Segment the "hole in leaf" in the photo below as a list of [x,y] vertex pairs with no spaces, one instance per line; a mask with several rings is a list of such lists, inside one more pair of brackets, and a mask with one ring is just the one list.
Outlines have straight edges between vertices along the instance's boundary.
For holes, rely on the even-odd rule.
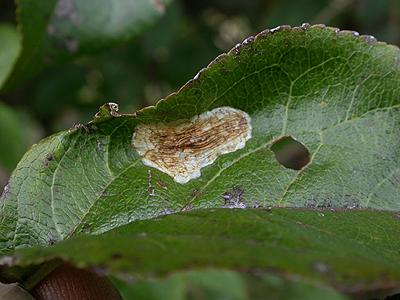
[[271,147],[272,152],[273,151],[278,162],[285,167],[290,169],[299,170],[306,166],[310,161],[310,154],[307,148],[303,144],[289,136],[286,136],[276,141]]

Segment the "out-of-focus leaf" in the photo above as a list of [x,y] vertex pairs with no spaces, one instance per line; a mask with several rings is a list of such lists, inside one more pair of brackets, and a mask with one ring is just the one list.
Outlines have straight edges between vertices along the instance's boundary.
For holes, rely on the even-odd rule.
[[268,299],[297,300],[317,300],[321,299],[332,300],[345,300],[350,298],[343,294],[327,286],[306,281],[303,281],[299,278],[285,279],[275,275],[267,274],[263,274],[257,277],[255,276],[246,276],[248,288],[247,290],[250,296],[248,300],[257,299],[264,299],[267,297]]
[[4,24],[0,24],[0,89],[8,76],[14,65],[19,54],[21,46],[21,38],[19,32],[12,25]]
[[14,169],[18,162],[21,158],[23,153],[26,149],[26,143],[24,133],[24,129],[20,119],[14,111],[10,108],[4,104],[0,103],[0,164],[9,174]]
[[166,278],[160,279],[139,280],[133,283],[128,283],[122,280],[113,279],[114,283],[117,287],[124,299],[174,300],[193,299],[207,299],[211,300],[216,299],[235,299],[239,300],[243,299],[247,299],[246,285],[242,277],[237,273],[229,271],[208,270],[202,271],[179,272],[171,275]]
[[16,0],[17,8],[17,19],[22,41],[21,50],[20,54],[17,59],[16,64],[13,69],[3,87],[3,90],[14,88],[20,83],[32,77],[43,68],[45,64],[49,62],[50,57],[45,55],[50,47],[50,42],[48,38],[47,31],[48,22],[57,0],[36,1],[26,0]]
[[256,299],[315,300],[323,299],[332,300],[343,300],[348,298],[326,286],[303,282],[299,279],[295,280],[287,280],[275,275],[265,274],[253,275],[223,270],[211,270],[179,272],[162,279],[156,279],[140,280],[129,283],[121,280],[113,279],[115,285],[116,285],[124,299],[172,300],[196,299],[201,300],[205,299],[212,300],[222,299],[237,300],[245,300]]
[[[396,213],[354,210],[350,211],[312,210],[273,208],[272,210],[214,209],[165,216],[157,219],[134,222],[100,235],[84,235],[66,240],[49,247],[35,247],[17,250],[15,264],[25,266],[57,258],[61,258],[80,267],[98,267],[105,272],[128,280],[137,276],[172,274],[176,271],[209,267],[243,271],[257,274],[272,271],[290,278],[319,285],[331,285],[346,293],[355,294],[377,290],[389,290],[400,285],[400,265],[399,242],[400,226],[399,217]],[[285,284],[277,281],[275,291],[279,296]],[[236,290],[231,290],[232,294],[241,296],[240,280]],[[274,281],[266,278],[265,284],[272,285]],[[171,294],[180,293],[178,288],[170,290]],[[212,280],[204,278],[209,287]],[[231,282],[239,279],[229,277]],[[219,289],[216,281],[215,290]]]
[[17,0],[18,20],[22,37],[22,52],[18,59],[17,63],[5,85],[4,89],[15,88],[18,84],[31,78],[35,75],[47,64],[69,58],[74,55],[93,51],[126,41],[143,31],[147,26],[164,13],[165,7],[171,0],[84,0],[55,0],[43,1]]
[[57,4],[49,24],[49,34],[62,47],[71,52],[80,51],[85,52],[108,46],[112,44],[127,40],[133,36],[138,34],[155,19],[164,13],[166,7],[172,0],[63,0],[59,0]]

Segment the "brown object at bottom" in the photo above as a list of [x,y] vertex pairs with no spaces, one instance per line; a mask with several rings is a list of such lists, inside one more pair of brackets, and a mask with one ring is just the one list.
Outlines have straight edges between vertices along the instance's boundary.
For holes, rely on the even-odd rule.
[[105,299],[110,300],[118,300],[122,299],[117,290],[106,277],[102,277],[90,270],[77,268],[69,264],[64,264],[56,269],[34,287],[31,292],[35,299],[40,300],[101,300]]

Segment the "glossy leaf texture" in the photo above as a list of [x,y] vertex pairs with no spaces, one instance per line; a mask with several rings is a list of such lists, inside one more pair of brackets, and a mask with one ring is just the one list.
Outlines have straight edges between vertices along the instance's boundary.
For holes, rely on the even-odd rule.
[[113,45],[127,41],[140,33],[163,14],[170,0],[122,0],[103,1],[89,0],[49,0],[44,1],[16,0],[17,16],[20,32],[22,36],[22,50],[15,67],[5,83],[4,89],[6,90],[14,88],[35,75],[45,66],[82,53],[88,53],[109,47]]
[[[381,291],[387,292],[400,286],[399,245],[400,224],[398,213],[354,210],[350,211],[315,210],[279,208],[270,209],[207,209],[164,216],[151,220],[144,220],[125,225],[100,235],[83,235],[66,240],[49,247],[33,247],[16,251],[13,264],[22,266],[33,265],[57,258],[61,258],[80,267],[91,267],[101,272],[117,278],[121,281],[120,290],[127,292],[137,292],[141,285],[135,286],[135,278],[159,277],[168,274],[176,274],[180,276],[178,271],[214,269],[244,272],[229,280],[237,280],[236,284],[225,284],[231,288],[221,287],[221,293],[241,295],[246,294],[241,287],[247,285],[238,277],[246,274],[253,276],[252,283],[255,287],[248,290],[255,292],[257,287],[267,289],[271,294],[279,292],[289,296],[291,283],[298,283],[299,287],[317,288],[326,289],[330,286],[346,294],[356,296],[364,295],[363,299],[369,299],[366,294]],[[223,284],[223,280],[211,279],[219,274],[204,275],[204,280]],[[276,291],[270,278],[262,284],[262,276],[276,277]],[[163,282],[174,291],[174,284]],[[300,297],[300,292],[292,293]],[[156,286],[152,291],[157,292]]]
[[[2,254],[17,248],[63,240],[81,233],[97,234],[134,221],[182,211],[225,206],[227,200],[240,207],[287,207],[352,209],[356,208],[398,211],[400,207],[400,149],[399,145],[400,125],[399,48],[374,41],[372,37],[326,27],[306,25],[294,28],[286,27],[264,32],[243,42],[228,53],[220,56],[179,91],[159,102],[156,106],[139,111],[133,115],[121,115],[106,105],[91,123],[51,136],[33,147],[19,163],[1,198],[0,247]],[[183,184],[177,183],[168,175],[144,164],[132,144],[132,134],[139,124],[186,120],[207,111],[224,106],[240,109],[251,116],[252,136],[241,150],[222,155],[212,164],[202,169],[200,177]],[[288,135],[305,145],[311,154],[311,162],[300,170],[287,169],[277,161],[270,147],[277,140]]]

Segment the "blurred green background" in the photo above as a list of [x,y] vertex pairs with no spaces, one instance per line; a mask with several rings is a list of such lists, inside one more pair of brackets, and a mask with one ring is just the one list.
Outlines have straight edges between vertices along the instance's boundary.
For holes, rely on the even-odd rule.
[[[295,26],[307,22],[312,24],[320,23],[373,35],[379,40],[398,45],[400,41],[400,0],[253,0],[249,1],[237,0],[205,0],[199,1],[181,0],[174,1],[164,8],[160,9],[160,16],[140,32],[109,45],[87,50],[82,53],[67,56],[62,59],[43,59],[43,61],[28,60],[28,64],[41,64],[41,70],[12,86],[0,90],[0,188],[5,185],[10,174],[23,154],[31,144],[52,133],[72,127],[76,123],[85,123],[95,114],[99,106],[106,102],[118,102],[121,112],[131,112],[154,103],[180,87],[219,54],[226,51],[248,36],[253,35],[264,29],[286,24]],[[0,1],[0,29],[17,27],[15,3],[10,0]],[[11,48],[9,40],[14,37],[0,34],[0,68],[15,55],[17,49]],[[59,0],[57,5],[66,5],[76,0]],[[100,4],[92,13],[101,14],[103,8]],[[164,4],[160,1],[149,0],[156,5]],[[48,26],[48,35],[52,34],[52,28]],[[73,49],[76,45],[69,43],[68,48]],[[134,5],[136,0],[130,0]],[[27,13],[35,14],[33,10]]]

